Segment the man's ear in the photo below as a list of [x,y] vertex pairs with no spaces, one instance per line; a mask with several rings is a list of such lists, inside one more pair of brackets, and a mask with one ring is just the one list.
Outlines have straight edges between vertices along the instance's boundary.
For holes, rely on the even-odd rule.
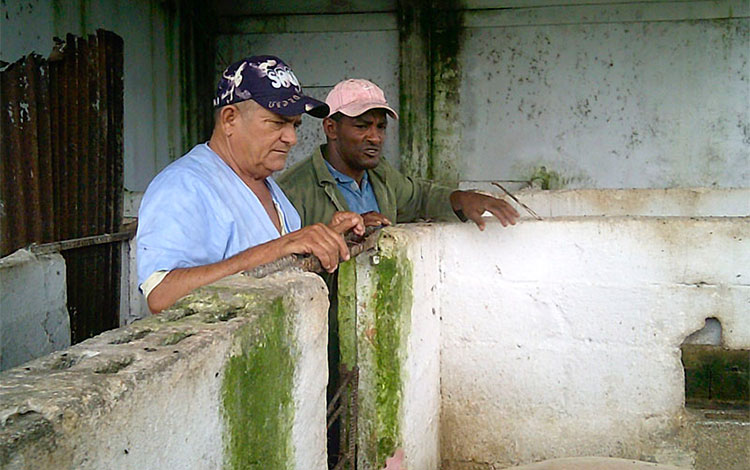
[[323,119],[322,125],[324,132],[329,140],[336,140],[338,131],[338,123],[334,120],[329,117]]
[[237,124],[238,119],[240,116],[240,111],[237,106],[231,105],[226,105],[220,109],[218,121],[224,132],[228,136],[232,135],[233,131]]

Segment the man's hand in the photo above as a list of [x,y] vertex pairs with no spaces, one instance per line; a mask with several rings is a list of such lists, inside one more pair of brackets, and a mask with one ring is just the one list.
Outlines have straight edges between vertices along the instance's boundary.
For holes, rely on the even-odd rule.
[[366,213],[362,214],[362,219],[363,217],[365,227],[374,226],[387,226],[391,225],[391,221],[382,214],[374,211],[371,211]]
[[506,201],[487,195],[470,191],[454,191],[450,196],[450,201],[454,211],[462,211],[465,216],[475,222],[480,230],[484,230],[485,226],[485,222],[482,217],[482,214],[487,211],[494,215],[501,223],[505,227],[509,225],[514,225],[519,216],[518,212]]
[[334,213],[328,227],[340,234],[344,234],[349,230],[353,231],[356,235],[360,236],[364,235],[365,231],[366,223],[361,215],[354,212],[344,211],[339,211]]
[[331,222],[331,226],[320,223],[308,226],[288,234],[279,239],[284,245],[284,254],[312,254],[319,259],[323,268],[328,272],[332,272],[337,268],[340,259],[346,260],[350,259],[349,250],[341,234],[351,229],[360,235],[364,233],[364,226],[360,215],[352,213],[338,213],[343,215],[334,217]]

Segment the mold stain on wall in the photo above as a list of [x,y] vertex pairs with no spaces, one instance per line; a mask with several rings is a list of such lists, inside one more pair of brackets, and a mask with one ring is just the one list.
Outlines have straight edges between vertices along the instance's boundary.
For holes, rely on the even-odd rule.
[[374,275],[375,291],[374,299],[375,315],[374,358],[376,371],[376,394],[375,398],[376,416],[376,457],[370,461],[377,464],[377,468],[384,466],[386,458],[391,456],[400,445],[400,422],[402,399],[402,364],[405,359],[406,349],[405,341],[408,334],[412,302],[412,268],[409,262],[400,255],[381,256]]
[[341,364],[349,369],[356,365],[357,358],[356,339],[356,261],[353,259],[339,265],[338,279],[338,309],[337,313],[338,317],[338,328],[339,346],[341,357]]
[[233,470],[260,469],[293,469],[292,429],[294,414],[292,395],[294,364],[294,347],[292,325],[287,315],[281,297],[272,302],[266,314],[259,316],[253,324],[246,326],[238,333],[234,352],[228,360],[222,384],[221,399],[223,403],[225,460],[224,468]]

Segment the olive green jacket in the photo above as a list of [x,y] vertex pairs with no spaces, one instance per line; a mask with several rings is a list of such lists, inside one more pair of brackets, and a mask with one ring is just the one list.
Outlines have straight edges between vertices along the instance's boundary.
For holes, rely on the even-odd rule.
[[[450,205],[449,196],[454,190],[428,181],[415,179],[404,176],[383,158],[376,168],[368,171],[368,176],[380,209],[380,213],[395,223],[412,222],[419,219],[459,220]],[[319,146],[311,157],[292,166],[277,180],[286,195],[299,212],[303,226],[310,225],[318,222],[329,223],[335,211],[349,211],[348,205],[326,165]]]

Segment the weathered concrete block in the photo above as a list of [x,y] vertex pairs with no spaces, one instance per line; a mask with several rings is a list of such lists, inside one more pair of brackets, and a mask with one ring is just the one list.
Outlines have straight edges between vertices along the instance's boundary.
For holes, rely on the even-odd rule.
[[0,370],[5,370],[44,355],[70,346],[70,322],[66,305],[67,298],[65,261],[61,255],[57,254],[37,256],[26,250],[20,250],[0,260]]
[[103,334],[0,375],[0,467],[10,469],[130,469],[134,468],[225,469],[277,468],[282,469],[325,469],[325,392],[326,382],[327,294],[324,283],[315,275],[288,274],[261,281],[236,276],[195,291],[161,314]]
[[[378,245],[378,254],[374,256],[365,255],[357,258],[356,281],[356,348],[357,362],[360,368],[359,389],[359,428],[358,461],[360,468],[383,468],[387,459],[399,448],[405,449],[407,468],[437,469],[439,465],[440,351],[440,319],[437,314],[438,293],[436,288],[429,292],[422,291],[418,299],[413,296],[413,285],[437,287],[439,281],[438,260],[439,252],[422,249],[437,246],[434,238],[438,233],[426,227],[409,230],[389,230],[381,234]],[[413,259],[420,259],[425,269],[413,271]],[[432,243],[421,244],[416,241],[423,238],[430,239]]]

